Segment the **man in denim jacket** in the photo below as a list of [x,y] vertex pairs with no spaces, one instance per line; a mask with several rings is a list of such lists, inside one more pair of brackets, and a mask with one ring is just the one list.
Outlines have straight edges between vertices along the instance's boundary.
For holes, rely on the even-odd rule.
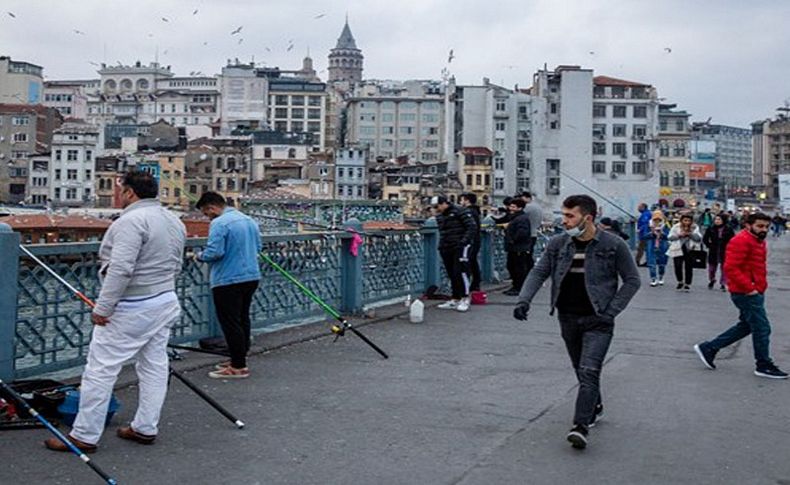
[[249,350],[251,326],[249,310],[261,276],[258,255],[262,249],[262,245],[259,226],[253,219],[231,207],[227,207],[224,198],[216,192],[205,192],[195,206],[211,219],[208,242],[205,251],[195,256],[198,261],[210,263],[210,282],[218,319],[230,353],[230,361],[218,364],[217,369],[208,375],[213,378],[231,379],[249,377],[249,371],[247,367],[246,356]]
[[576,448],[583,449],[587,444],[588,429],[602,416],[603,410],[600,393],[600,376],[603,362],[612,338],[615,318],[624,309],[640,287],[640,279],[635,262],[626,244],[621,238],[596,228],[594,221],[597,211],[596,201],[587,195],[575,195],[564,200],[562,209],[564,233],[551,238],[543,255],[529,275],[520,293],[514,315],[515,319],[526,320],[532,299],[545,281],[551,277],[551,313],[558,309],[561,333],[579,382],[573,426],[566,439]]

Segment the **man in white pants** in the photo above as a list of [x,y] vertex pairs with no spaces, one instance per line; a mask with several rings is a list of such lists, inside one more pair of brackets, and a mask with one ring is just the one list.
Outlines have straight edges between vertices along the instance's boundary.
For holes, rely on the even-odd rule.
[[[158,202],[158,184],[149,173],[135,171],[124,174],[121,194],[124,210],[105,235],[99,251],[100,275],[103,279],[100,295],[91,317],[94,327],[86,365],[82,378],[79,411],[68,438],[84,452],[94,452],[103,431],[113,387],[124,363],[134,359],[139,380],[139,400],[137,412],[130,425],[119,428],[118,437],[144,444],[152,444],[157,436],[160,413],[166,396],[169,368],[167,347],[171,326],[180,317],[181,310],[175,291],[175,278],[181,269],[186,232],[183,223]],[[47,448],[58,451],[69,451],[57,438],[44,441]]]

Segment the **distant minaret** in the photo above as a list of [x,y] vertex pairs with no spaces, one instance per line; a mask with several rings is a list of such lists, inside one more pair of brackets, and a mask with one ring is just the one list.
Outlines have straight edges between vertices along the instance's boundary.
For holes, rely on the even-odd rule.
[[329,56],[328,79],[329,83],[346,81],[352,84],[362,82],[363,62],[364,57],[361,50],[357,48],[355,40],[352,34],[346,16],[346,22],[335,47],[331,50]]

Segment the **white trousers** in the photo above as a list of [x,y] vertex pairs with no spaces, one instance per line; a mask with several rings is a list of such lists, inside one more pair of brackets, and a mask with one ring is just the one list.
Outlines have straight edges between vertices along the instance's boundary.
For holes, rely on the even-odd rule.
[[148,435],[156,435],[161,411],[167,391],[169,370],[167,347],[171,327],[180,316],[181,310],[177,297],[173,291],[140,301],[120,301],[107,326],[95,326],[81,383],[79,409],[70,435],[84,443],[97,444],[103,431],[112,391],[124,363],[132,359],[136,361],[135,368],[139,381],[137,411],[131,425],[135,431]]

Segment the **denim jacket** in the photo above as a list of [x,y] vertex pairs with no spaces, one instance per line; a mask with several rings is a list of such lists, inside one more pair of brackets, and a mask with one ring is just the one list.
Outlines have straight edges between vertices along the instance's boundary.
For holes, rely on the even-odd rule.
[[[585,255],[585,284],[588,295],[597,315],[612,319],[622,312],[639,289],[641,281],[634,259],[625,242],[619,237],[603,231],[597,231],[587,248]],[[570,269],[575,252],[575,245],[571,237],[566,234],[560,234],[550,240],[544,253],[531,271],[519,294],[518,303],[529,304],[544,282],[551,276],[551,314],[555,309],[562,281]],[[623,284],[619,285],[620,278]]]
[[224,210],[222,214],[210,222],[208,243],[205,250],[198,255],[198,260],[210,263],[211,288],[257,280],[261,277],[258,254],[262,249],[262,245],[259,227],[254,220],[233,208],[229,207]]

